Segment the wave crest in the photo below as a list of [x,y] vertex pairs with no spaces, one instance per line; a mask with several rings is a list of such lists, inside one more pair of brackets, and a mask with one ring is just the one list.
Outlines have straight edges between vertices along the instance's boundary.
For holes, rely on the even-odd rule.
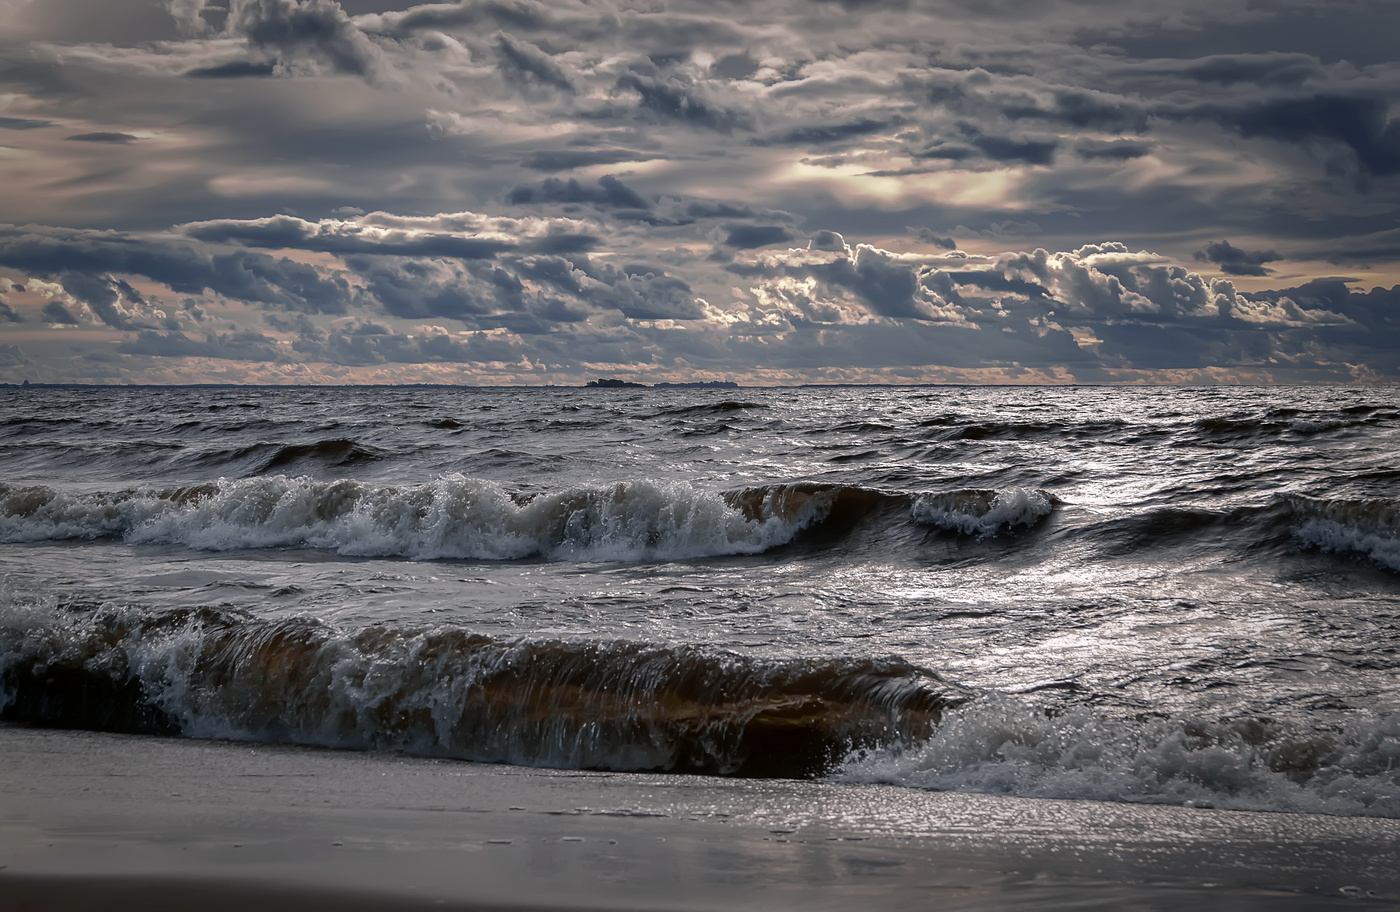
[[852,747],[927,737],[960,692],[931,673],[898,659],[759,660],[724,652],[623,642],[572,642],[490,638],[456,627],[409,629],[380,625],[347,632],[310,618],[262,622],[242,613],[205,608],[158,613],[109,609],[76,611],[67,621],[14,609],[0,619],[0,717],[35,724],[310,744],[357,749],[391,749],[471,760],[569,768],[682,771],[753,776],[811,776],[831,768]]
[[1294,517],[1293,535],[1305,545],[1336,553],[1360,553],[1391,570],[1400,571],[1400,502],[1384,499],[1325,499],[1288,494],[1285,500]]
[[1046,492],[1038,489],[1014,487],[1002,490],[966,490],[940,494],[925,494],[918,497],[911,506],[911,518],[918,523],[984,539],[1015,528],[1030,528],[1054,512],[1055,499]]
[[789,542],[804,529],[827,519],[839,497],[770,488],[753,497],[700,491],[686,485],[636,482],[587,487],[517,499],[494,482],[451,474],[417,486],[375,487],[351,480],[319,481],[304,477],[266,476],[165,491],[71,494],[44,487],[0,488],[0,540],[13,542],[81,538],[122,537],[135,542],[176,543],[203,550],[308,546],[354,556],[499,560],[540,556],[550,559],[611,560],[682,558],[757,553]]

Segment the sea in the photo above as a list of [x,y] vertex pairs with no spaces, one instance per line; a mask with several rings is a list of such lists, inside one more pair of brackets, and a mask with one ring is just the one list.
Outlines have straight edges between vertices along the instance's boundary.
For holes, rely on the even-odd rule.
[[328,747],[550,768],[798,778],[1001,795],[1365,817],[1400,817],[1400,392],[1393,388],[1102,387],[496,388],[380,387],[82,387],[0,389],[0,718],[11,724]]

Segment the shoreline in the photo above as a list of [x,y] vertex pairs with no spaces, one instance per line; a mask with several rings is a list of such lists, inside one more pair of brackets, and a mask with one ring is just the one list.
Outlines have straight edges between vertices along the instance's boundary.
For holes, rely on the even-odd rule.
[[548,770],[255,743],[218,742],[17,727],[0,724],[0,892],[26,908],[163,909],[401,908],[842,909],[1062,909],[1078,908],[1327,909],[1400,903],[1400,821],[928,792],[892,786]]

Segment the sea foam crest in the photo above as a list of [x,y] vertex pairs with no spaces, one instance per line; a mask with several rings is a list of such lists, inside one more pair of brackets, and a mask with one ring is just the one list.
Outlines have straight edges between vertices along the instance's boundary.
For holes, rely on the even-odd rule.
[[172,491],[75,494],[42,487],[0,489],[0,540],[13,541],[116,537],[138,542],[177,543],[204,550],[308,546],[348,555],[413,558],[514,559],[537,555],[552,559],[616,560],[695,557],[760,552],[785,543],[831,510],[830,496],[809,497],[791,504],[777,500],[757,513],[730,505],[720,493],[697,490],[687,485],[628,482],[515,498],[495,482],[453,474],[417,486],[375,487],[349,480],[319,481],[304,477],[266,476]]
[[1338,730],[1319,730],[1267,720],[1237,721],[1112,717],[1084,707],[1050,715],[1028,698],[988,695],[951,710],[929,740],[914,747],[856,752],[835,776],[844,781],[878,782],[933,789],[1047,798],[1120,801],[1354,816],[1400,817],[1400,715],[1359,713]]
[[1004,530],[1032,526],[1052,513],[1054,505],[1054,499],[1045,491],[1017,486],[1001,490],[969,490],[946,493],[919,495],[910,508],[911,519],[918,523],[981,538],[991,537]]
[[1296,520],[1292,530],[1295,537],[1304,544],[1334,553],[1361,553],[1392,570],[1400,571],[1400,502],[1374,499],[1348,500],[1330,500],[1291,495],[1285,498]]

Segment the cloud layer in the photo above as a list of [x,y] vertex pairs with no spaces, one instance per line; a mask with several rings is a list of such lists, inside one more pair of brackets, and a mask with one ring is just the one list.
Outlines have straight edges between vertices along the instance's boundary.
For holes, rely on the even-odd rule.
[[726,377],[750,382],[1385,381],[1397,380],[1400,212],[1400,67],[1371,37],[1400,23],[1389,3],[1217,2],[1174,6],[1056,2],[645,4],[493,0],[416,5],[368,0],[168,0],[160,10],[138,0],[9,0],[0,33],[0,160],[9,180],[0,219],[0,380],[337,382],[346,380],[571,383],[606,373],[653,381]]

